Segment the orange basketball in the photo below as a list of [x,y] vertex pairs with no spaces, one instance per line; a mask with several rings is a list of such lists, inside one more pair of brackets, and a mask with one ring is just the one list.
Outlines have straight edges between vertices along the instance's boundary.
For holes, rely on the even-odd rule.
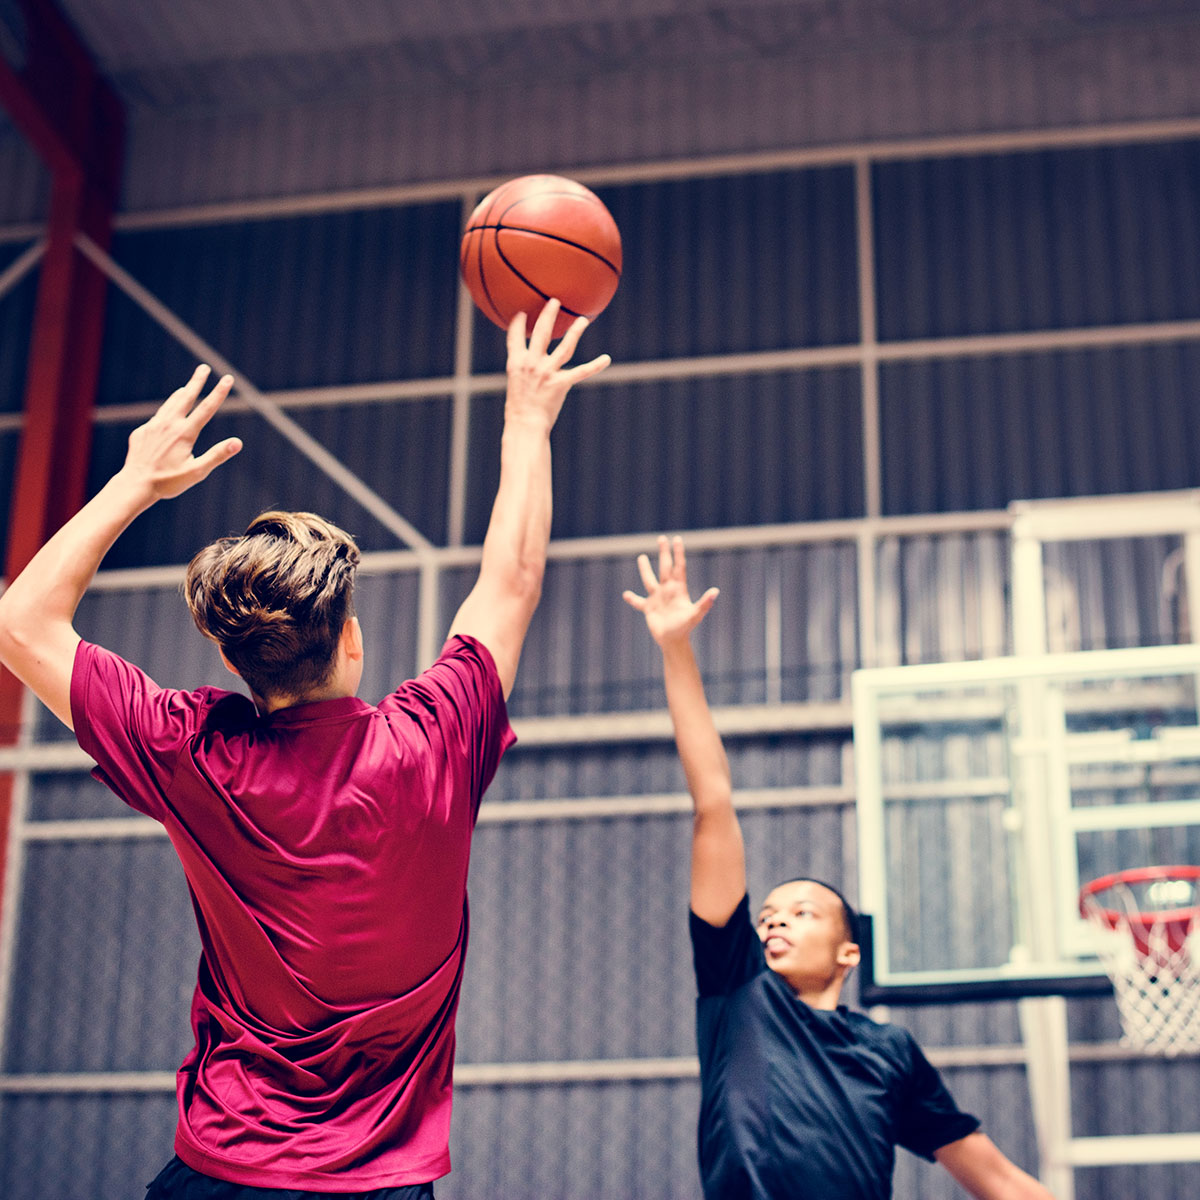
[[563,304],[552,335],[559,338],[578,315],[594,318],[606,307],[616,290],[622,270],[621,238],[615,222],[603,202],[584,185],[555,175],[532,175],[511,180],[492,191],[472,212],[461,243],[460,262],[463,279],[477,307],[493,322],[504,329],[518,312],[526,311],[529,329],[549,298],[558,298]]

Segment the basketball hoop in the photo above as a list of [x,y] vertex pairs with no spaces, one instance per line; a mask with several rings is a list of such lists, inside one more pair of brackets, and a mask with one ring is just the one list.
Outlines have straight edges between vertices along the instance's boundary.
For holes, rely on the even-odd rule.
[[1125,1043],[1137,1049],[1170,1055],[1200,1048],[1200,866],[1171,866],[1132,869],[1105,876],[1086,884],[1080,892],[1080,912],[1093,928],[1097,952],[1113,983]]

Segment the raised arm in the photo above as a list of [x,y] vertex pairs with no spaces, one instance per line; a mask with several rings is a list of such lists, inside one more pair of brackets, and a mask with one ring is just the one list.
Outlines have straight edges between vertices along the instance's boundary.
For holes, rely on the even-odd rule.
[[165,401],[154,416],[130,435],[127,457],[122,469],[40,549],[0,598],[0,660],[71,729],[70,682],[76,648],[80,638],[73,625],[74,614],[103,557],[126,527],[157,500],[179,495],[241,449],[241,442],[234,437],[219,443],[198,458],[192,455],[196,439],[231,390],[233,378],[225,375],[205,398],[196,403],[210,371],[201,365],[186,384]]
[[935,1158],[969,1194],[979,1200],[1053,1200],[1052,1194],[1037,1180],[1011,1162],[987,1136],[979,1132],[975,1132],[942,1147],[934,1152]]
[[695,602],[689,598],[683,539],[660,537],[657,578],[646,554],[638,557],[638,565],[646,596],[624,591],[624,600],[644,615],[649,631],[662,652],[666,693],[677,745],[694,807],[690,909],[701,919],[715,926],[724,926],[747,891],[743,840],[733,803],[729,764],[706,699],[702,680],[689,637],[716,600],[718,589],[712,587]]
[[484,543],[479,577],[454,618],[448,635],[471,634],[487,646],[495,661],[506,698],[511,692],[526,632],[540,596],[552,515],[550,432],[572,385],[605,369],[611,360],[607,354],[567,370],[567,365],[588,322],[579,317],[552,352],[547,349],[560,302],[551,299],[540,314],[526,344],[524,313],[518,314],[508,328],[507,391],[501,447],[500,481]]

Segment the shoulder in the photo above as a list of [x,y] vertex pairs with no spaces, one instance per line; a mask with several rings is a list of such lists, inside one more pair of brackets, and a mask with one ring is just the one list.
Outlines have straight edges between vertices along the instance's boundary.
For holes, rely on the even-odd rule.
[[445,643],[437,659],[417,676],[403,683],[379,702],[379,710],[389,716],[401,713],[421,724],[457,722],[473,728],[480,723],[507,728],[507,711],[500,678],[492,655],[485,645],[472,636],[460,634],[452,637]]
[[458,664],[480,672],[485,676],[499,680],[498,670],[492,653],[484,643],[472,635],[459,633],[452,636],[445,642],[434,665],[446,663]]
[[919,1046],[911,1032],[902,1026],[888,1022],[877,1021],[861,1011],[843,1009],[847,1025],[857,1041],[883,1054],[903,1068],[908,1068],[920,1052]]
[[123,713],[129,717],[178,716],[189,711],[196,712],[205,706],[207,694],[217,689],[204,689],[194,692],[162,687],[141,668],[112,651],[96,644],[81,640],[77,648],[72,675],[72,703],[79,711],[75,714],[86,719],[108,712]]
[[748,897],[744,896],[726,923],[720,926],[711,925],[689,910],[689,924],[693,953],[693,962],[699,994],[702,998],[730,994],[767,970],[761,943],[750,919]]
[[470,635],[457,634],[447,640],[435,661],[413,678],[400,685],[392,695],[408,692],[434,691],[453,695],[472,694],[482,697],[494,695],[502,701],[503,697],[496,664],[489,650],[482,642]]

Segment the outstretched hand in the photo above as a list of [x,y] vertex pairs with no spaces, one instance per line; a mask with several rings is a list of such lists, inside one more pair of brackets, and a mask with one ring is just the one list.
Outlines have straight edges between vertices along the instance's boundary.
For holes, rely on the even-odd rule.
[[546,421],[551,428],[572,385],[603,371],[612,359],[606,354],[571,368],[566,368],[589,321],[581,316],[569,327],[553,351],[549,350],[552,331],[561,306],[557,298],[547,301],[526,340],[526,313],[519,312],[509,324],[507,334],[507,366],[508,386],[505,418],[533,418]]
[[691,632],[705,617],[719,594],[719,588],[709,588],[695,603],[691,600],[688,591],[685,554],[682,538],[677,536],[673,541],[661,535],[658,539],[659,563],[657,578],[647,554],[638,555],[637,563],[646,595],[641,596],[627,589],[621,596],[626,602],[644,615],[650,634],[660,647],[689,637]]
[[219,465],[243,449],[239,438],[227,438],[196,458],[193,452],[196,441],[204,427],[216,413],[232,388],[234,381],[231,375],[222,376],[206,397],[197,401],[211,369],[206,365],[200,365],[186,384],[175,391],[149,420],[131,433],[123,473],[148,489],[154,499],[173,498],[205,478]]

